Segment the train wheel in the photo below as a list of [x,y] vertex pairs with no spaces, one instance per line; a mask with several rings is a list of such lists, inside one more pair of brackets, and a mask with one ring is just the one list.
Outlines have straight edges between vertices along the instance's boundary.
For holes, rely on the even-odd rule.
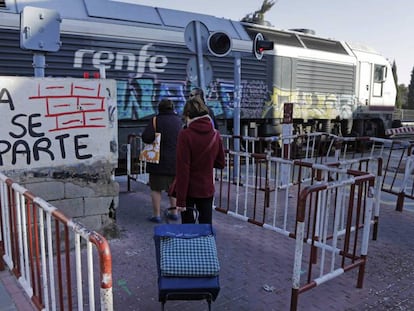
[[364,120],[355,120],[352,125],[351,136],[358,137],[359,137],[363,136],[364,132]]
[[353,125],[353,120],[351,119],[347,120],[342,120],[340,121],[340,125],[341,135],[344,136],[349,136],[351,133]]
[[321,127],[322,132],[329,133],[327,134],[331,133],[332,129],[332,125],[331,120],[323,120],[321,121],[321,125],[322,129]]

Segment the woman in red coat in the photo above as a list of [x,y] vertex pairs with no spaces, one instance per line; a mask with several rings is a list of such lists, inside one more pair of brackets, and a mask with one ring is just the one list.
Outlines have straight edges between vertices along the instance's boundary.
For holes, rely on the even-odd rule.
[[199,97],[193,97],[186,102],[183,111],[183,115],[186,122],[186,128],[180,131],[177,141],[176,186],[177,210],[181,211],[181,215],[182,223],[195,223],[193,212],[185,207],[195,207],[199,213],[199,223],[212,223],[212,206],[215,189],[213,175],[213,168],[223,169],[225,165],[225,159],[224,150],[220,134],[214,128],[207,107]]

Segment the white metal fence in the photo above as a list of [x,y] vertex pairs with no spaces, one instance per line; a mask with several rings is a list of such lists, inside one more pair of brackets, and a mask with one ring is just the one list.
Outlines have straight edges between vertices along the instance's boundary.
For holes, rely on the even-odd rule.
[[38,310],[113,310],[112,291],[112,260],[108,243],[101,235],[68,218],[55,207],[30,192],[4,175],[0,173],[0,254],[3,260],[18,280]]

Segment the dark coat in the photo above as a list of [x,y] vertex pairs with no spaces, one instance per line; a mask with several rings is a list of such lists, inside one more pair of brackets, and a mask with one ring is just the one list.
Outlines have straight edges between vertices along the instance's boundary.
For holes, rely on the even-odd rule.
[[219,132],[214,130],[211,120],[207,115],[194,119],[188,126],[179,133],[177,144],[177,161],[176,188],[177,206],[183,207],[186,206],[186,197],[199,198],[205,198],[212,197],[215,191],[213,177],[213,167],[221,169],[225,167],[225,158],[223,144]]
[[[162,133],[161,134],[160,159],[159,164],[147,163],[147,172],[156,175],[165,175],[174,176],[176,172],[176,147],[178,134],[182,128],[182,122],[180,117],[173,111],[169,111],[167,112],[160,112],[156,117],[156,132]],[[153,142],[155,138],[155,131],[153,125],[152,117],[141,136],[143,142],[148,144]]]

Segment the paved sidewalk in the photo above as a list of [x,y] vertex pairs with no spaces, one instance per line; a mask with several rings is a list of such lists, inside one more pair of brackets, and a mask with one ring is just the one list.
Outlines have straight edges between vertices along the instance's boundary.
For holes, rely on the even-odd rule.
[[16,279],[10,272],[7,268],[3,271],[0,271],[0,311],[31,311],[36,310],[32,304],[22,288],[19,284]]
[[[221,290],[217,299],[213,304],[213,310],[244,310],[248,311],[289,310],[294,250],[294,240],[277,233],[237,219],[219,212],[213,212],[213,224],[217,232],[217,245],[221,268],[220,276]],[[396,197],[384,195],[383,201],[391,202],[392,206],[383,204],[381,209],[378,240],[369,242],[368,260],[363,289],[356,288],[357,270],[350,271],[299,296],[299,310],[313,311],[334,310],[414,310],[414,230],[414,213],[407,210],[401,213],[394,211]],[[151,204],[148,186],[132,182],[132,192],[126,192],[126,182],[121,182],[120,208],[117,212],[117,221],[120,237],[110,241],[113,260],[113,274],[114,304],[115,310],[160,310],[158,295],[153,229],[155,225],[145,220],[151,214]],[[165,310],[178,310],[182,311],[207,310],[206,302],[178,301],[167,301]],[[167,200],[164,196],[163,203],[167,209]]]

